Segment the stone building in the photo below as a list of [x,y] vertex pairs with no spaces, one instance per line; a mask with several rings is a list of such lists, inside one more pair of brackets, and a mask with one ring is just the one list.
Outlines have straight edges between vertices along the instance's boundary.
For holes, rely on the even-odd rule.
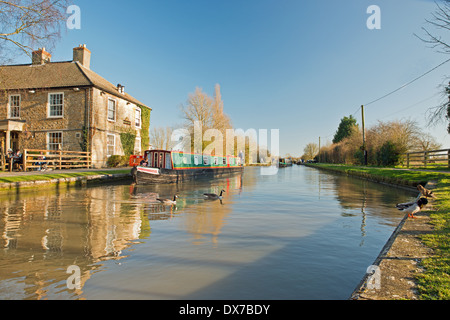
[[75,151],[91,151],[93,167],[104,167],[109,156],[114,155],[124,155],[124,149],[130,147],[123,144],[123,136],[135,136],[134,153],[139,154],[148,148],[148,137],[151,108],[147,106],[125,92],[125,87],[121,85],[113,85],[90,69],[91,52],[83,44],[73,49],[73,61],[51,62],[51,55],[42,48],[32,53],[32,64],[0,66],[0,141],[3,148],[2,152],[10,148],[16,150],[33,149]]

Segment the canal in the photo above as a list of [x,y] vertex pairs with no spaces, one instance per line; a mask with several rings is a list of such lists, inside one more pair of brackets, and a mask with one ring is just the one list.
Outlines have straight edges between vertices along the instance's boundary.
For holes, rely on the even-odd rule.
[[[103,185],[26,191],[0,195],[0,299],[65,299],[94,299],[221,300],[262,299],[267,300],[348,299],[403,217],[395,208],[395,203],[408,201],[417,196],[415,192],[301,166],[280,169],[276,175],[261,175],[261,168],[247,167],[244,174],[213,181],[203,181],[167,186],[133,186],[128,181]],[[176,208],[155,204],[155,196],[170,198],[175,194],[180,195]],[[226,191],[223,201],[204,201],[203,192],[219,193],[222,189]]]

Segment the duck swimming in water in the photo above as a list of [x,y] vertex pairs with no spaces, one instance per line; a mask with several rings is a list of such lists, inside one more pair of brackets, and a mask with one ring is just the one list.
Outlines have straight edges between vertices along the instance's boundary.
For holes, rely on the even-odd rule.
[[227,192],[225,190],[221,190],[220,195],[215,194],[211,193],[206,193],[203,195],[207,198],[205,199],[212,200],[218,200],[218,199],[222,200],[223,197],[223,193]]
[[173,200],[168,199],[164,199],[158,198],[156,200],[163,204],[168,205],[176,205],[176,200],[177,202],[178,195],[174,195],[174,196]]
[[425,198],[420,198],[418,201],[414,202],[405,203],[397,204],[396,207],[401,211],[408,213],[408,217],[413,218],[415,218],[414,214],[415,214],[421,211],[424,206],[428,204],[428,200]]

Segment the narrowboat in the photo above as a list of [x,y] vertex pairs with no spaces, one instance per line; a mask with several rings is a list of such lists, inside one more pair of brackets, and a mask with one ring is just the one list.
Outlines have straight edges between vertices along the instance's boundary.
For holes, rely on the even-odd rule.
[[285,158],[281,158],[279,159],[279,163],[278,167],[281,168],[288,167],[292,166],[292,163],[290,159]]
[[[186,153],[179,151],[153,150],[147,150],[142,157],[131,156],[130,163],[133,167],[131,173],[136,184],[174,183],[179,183],[187,180],[191,180],[204,177],[207,178],[217,178],[231,174],[242,172],[244,167],[242,159],[235,156],[226,156],[206,155],[191,153]],[[136,161],[139,160],[139,165]]]

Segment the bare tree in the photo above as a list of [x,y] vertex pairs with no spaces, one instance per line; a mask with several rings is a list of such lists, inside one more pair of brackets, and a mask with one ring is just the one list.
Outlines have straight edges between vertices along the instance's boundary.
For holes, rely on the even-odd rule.
[[[450,122],[450,82],[443,90],[443,102],[436,106],[428,109],[426,114],[428,122],[428,126],[432,126],[442,122],[445,118]],[[447,130],[450,135],[450,125],[449,123]]]
[[202,126],[203,131],[213,127],[213,99],[205,93],[203,92],[201,88],[196,88],[194,93],[190,93],[187,100],[186,104],[181,106],[182,116],[187,122],[186,126],[189,128],[193,128],[196,122],[200,122]]
[[38,46],[45,47],[51,47],[60,38],[61,26],[67,17],[66,12],[69,0],[12,0],[6,1],[0,0],[0,56],[2,60],[0,63],[6,63],[6,57],[11,57],[18,52],[31,56],[31,52]]
[[[224,108],[222,98],[220,91],[220,87],[217,83],[215,87],[215,93],[213,98],[207,94],[200,88],[196,88],[194,93],[189,94],[187,101],[184,105],[181,105],[182,116],[186,122],[185,127],[190,132],[192,137],[191,142],[193,148],[195,143],[194,131],[197,123],[201,124],[202,134],[202,151],[213,142],[220,143],[222,144],[221,153],[226,149],[225,143],[226,130],[232,128],[231,120],[224,112]],[[220,137],[205,135],[209,129],[215,129],[214,131],[221,134],[222,141],[216,140]],[[211,137],[211,141],[207,140]]]
[[[450,0],[443,0],[441,5],[436,2],[436,8],[435,12],[431,14],[431,19],[426,19],[426,23],[439,31],[450,31]],[[428,43],[432,48],[436,48],[440,53],[450,54],[450,43],[437,33],[428,30],[427,28],[423,27],[422,29],[425,33],[425,38],[415,35],[420,39],[426,43]]]
[[442,148],[442,144],[438,143],[434,137],[431,134],[427,133],[422,133],[417,139],[417,151],[428,151],[437,150]]
[[305,160],[309,160],[314,159],[314,157],[318,154],[319,150],[319,148],[317,144],[313,143],[309,143],[304,149],[304,153],[302,157]]
[[[450,54],[450,39],[446,39],[439,33],[443,32],[444,36],[448,36],[448,31],[450,31],[450,0],[442,0],[442,4],[436,3],[436,10],[431,15],[431,19],[426,19],[426,23],[435,30],[431,31],[423,26],[422,30],[426,33],[424,37],[416,36],[423,41],[428,44],[431,48],[436,49],[438,53]],[[429,108],[427,111],[428,125],[431,126],[442,122],[445,118],[450,121],[450,105],[449,101],[450,97],[450,84],[443,89],[444,96],[443,102],[437,106]],[[450,123],[447,130],[450,134]]]
[[171,127],[156,127],[151,130],[150,137],[150,142],[153,147],[157,149],[166,150],[171,150],[173,146],[174,142],[171,141],[172,134],[173,130]]

